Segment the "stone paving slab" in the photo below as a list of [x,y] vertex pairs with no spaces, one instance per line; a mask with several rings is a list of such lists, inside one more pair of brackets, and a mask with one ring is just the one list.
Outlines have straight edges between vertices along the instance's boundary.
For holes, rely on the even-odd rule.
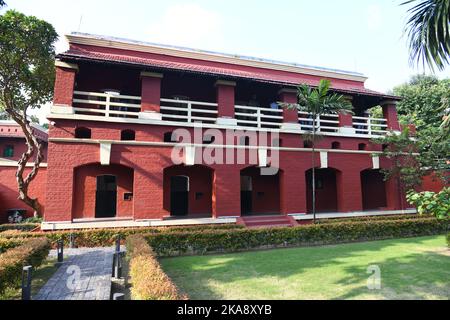
[[[78,248],[74,249],[64,248],[64,262],[50,279],[40,290],[33,300],[109,300],[111,293],[111,284],[113,257],[115,247],[107,247],[105,248]],[[57,255],[56,250],[51,250],[49,256],[55,258]]]

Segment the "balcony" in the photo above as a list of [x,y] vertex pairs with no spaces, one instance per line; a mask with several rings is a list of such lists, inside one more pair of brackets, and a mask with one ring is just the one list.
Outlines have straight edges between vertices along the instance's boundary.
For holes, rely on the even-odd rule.
[[[141,96],[121,95],[113,90],[102,92],[74,91],[72,113],[76,115],[91,116],[93,120],[103,117],[113,120],[120,118],[133,119],[139,119],[141,112]],[[161,121],[186,124],[198,122],[208,125],[216,125],[219,114],[217,103],[204,102],[179,99],[171,99],[161,98],[160,105]],[[237,124],[236,128],[249,128],[275,130],[282,129],[284,121],[283,114],[285,110],[278,108],[271,108],[238,105],[234,106],[234,118]],[[382,118],[352,116],[352,128],[347,126],[346,135],[368,138],[380,137],[386,135],[388,128],[387,120]],[[341,135],[343,131],[338,115],[334,114],[318,115],[315,122],[316,132],[333,135]],[[305,112],[298,112],[298,126],[296,131],[306,133],[312,131],[313,125],[312,115]],[[58,114],[57,106],[54,106],[53,113]]]

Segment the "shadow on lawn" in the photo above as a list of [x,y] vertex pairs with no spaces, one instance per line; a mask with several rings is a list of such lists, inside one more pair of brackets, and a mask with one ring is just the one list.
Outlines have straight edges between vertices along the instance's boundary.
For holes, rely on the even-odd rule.
[[[306,271],[323,266],[338,266],[349,263],[348,259],[366,259],[367,252],[371,252],[374,257],[373,261],[349,267],[343,267],[345,275],[331,286],[340,286],[351,285],[350,290],[333,296],[334,299],[348,299],[357,298],[366,295],[382,299],[392,299],[425,298],[431,294],[440,298],[449,298],[450,257],[443,254],[430,251],[413,253],[396,258],[386,258],[381,255],[378,261],[375,253],[390,247],[409,244],[420,246],[427,246],[426,242],[430,238],[409,239],[387,240],[344,245],[281,249],[209,256],[173,258],[162,259],[163,265],[178,286],[194,299],[224,299],[223,293],[219,290],[215,290],[213,282],[219,284],[231,284],[239,281],[251,283],[265,278],[286,279],[295,275],[300,275]],[[369,275],[366,268],[373,263],[381,268],[382,290],[369,290],[366,285]],[[323,286],[320,277],[317,278],[318,286]],[[355,283],[360,285],[355,288]]]

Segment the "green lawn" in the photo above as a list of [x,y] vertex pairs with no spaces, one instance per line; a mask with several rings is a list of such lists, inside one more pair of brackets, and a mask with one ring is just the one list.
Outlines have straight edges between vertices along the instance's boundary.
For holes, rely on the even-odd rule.
[[[175,283],[193,299],[450,299],[450,250],[446,245],[444,236],[426,237],[379,241],[318,247],[284,249],[217,255],[168,258],[161,259],[162,266]],[[367,280],[370,275],[366,269],[371,265],[378,265],[381,271],[381,290],[371,290],[367,289]]]

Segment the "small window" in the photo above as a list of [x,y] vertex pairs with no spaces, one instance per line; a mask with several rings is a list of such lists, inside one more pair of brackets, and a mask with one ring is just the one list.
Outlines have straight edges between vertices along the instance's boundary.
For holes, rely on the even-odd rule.
[[389,145],[387,144],[383,144],[382,147],[382,151],[387,151],[389,147]]
[[175,133],[171,132],[168,132],[164,133],[164,142],[172,143],[177,142],[177,137]]
[[203,138],[203,144],[210,144],[214,142],[215,140],[215,136],[209,135],[205,135]]
[[310,141],[304,141],[303,144],[304,148],[311,148],[313,147],[313,143]]
[[204,194],[201,192],[196,192],[195,195],[195,200],[200,200],[202,199]]
[[366,150],[367,149],[367,145],[364,143],[360,143],[358,146],[358,150]]
[[336,142],[332,142],[331,148],[334,149],[340,149],[341,146],[340,142],[334,141]]
[[87,128],[83,127],[79,127],[75,129],[75,138],[86,139],[90,139],[91,137],[91,130]]
[[8,158],[10,158],[14,156],[14,146],[12,145],[9,145],[5,146],[5,147],[3,151],[3,157]]
[[135,131],[133,130],[122,130],[121,133],[121,140],[124,141],[131,141],[135,140]]
[[127,193],[124,193],[124,201],[132,201],[133,197],[133,193],[129,192],[125,192]]

